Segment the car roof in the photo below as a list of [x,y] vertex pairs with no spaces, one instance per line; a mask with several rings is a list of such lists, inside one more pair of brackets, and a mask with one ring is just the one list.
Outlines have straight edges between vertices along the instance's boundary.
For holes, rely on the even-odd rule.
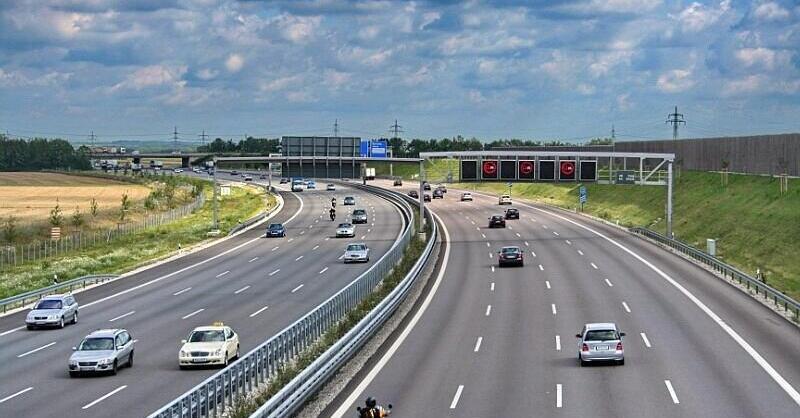
[[617,329],[616,324],[612,323],[587,323],[585,326],[587,330],[600,330],[607,329],[605,330],[611,329],[615,330]]
[[220,331],[224,330],[225,326],[217,326],[211,325],[213,326],[203,326],[197,327],[192,330],[192,332],[199,331]]
[[505,246],[501,248],[501,250],[508,249],[513,249],[520,250],[520,247],[518,246]]
[[504,215],[500,215],[496,214],[491,216],[494,218],[502,218],[503,216]]
[[121,332],[125,329],[99,329],[90,333],[86,338],[111,338],[115,336]]
[[366,247],[366,244],[362,242],[358,242],[360,243],[349,243],[348,246],[355,245],[363,246]]
[[284,226],[280,223],[273,223],[269,224],[269,227],[280,227]]
[[352,226],[352,224],[350,223],[340,223],[339,226],[340,227]]
[[509,208],[505,211],[516,211],[519,209],[515,208]]
[[50,295],[42,297],[40,300],[61,300],[70,295],[66,294],[53,294],[55,295]]

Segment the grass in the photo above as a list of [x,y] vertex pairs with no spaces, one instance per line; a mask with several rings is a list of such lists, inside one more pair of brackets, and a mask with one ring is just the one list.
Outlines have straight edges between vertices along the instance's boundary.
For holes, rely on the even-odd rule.
[[[179,245],[184,248],[208,239],[206,234],[210,228],[212,216],[212,190],[206,190],[207,197],[206,204],[198,211],[177,221],[158,227],[151,228],[140,233],[126,235],[109,243],[102,243],[67,256],[32,263],[28,263],[4,270],[0,275],[0,299],[52,284],[53,275],[57,273],[60,282],[89,274],[119,274],[133,269],[150,261],[164,257],[176,251]],[[241,220],[245,220],[276,204],[273,196],[266,197],[260,189],[249,188],[233,188],[230,196],[223,197],[220,202],[220,228],[225,234]]]

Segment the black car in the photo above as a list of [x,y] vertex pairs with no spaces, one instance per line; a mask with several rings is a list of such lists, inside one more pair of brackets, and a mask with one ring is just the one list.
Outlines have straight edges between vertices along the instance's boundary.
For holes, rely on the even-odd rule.
[[437,189],[433,191],[432,196],[433,199],[440,198],[438,199],[443,199],[444,196],[442,190],[438,189]]
[[505,211],[505,219],[519,219],[519,213],[518,209],[514,208],[510,208]]
[[259,179],[267,179],[267,175],[265,174],[261,174],[259,177]]
[[423,183],[423,190],[428,191],[432,190],[430,184],[426,181],[424,182]]
[[283,225],[279,223],[271,223],[267,228],[265,236],[268,237],[285,237],[285,229]]
[[501,215],[493,215],[490,219],[489,217],[489,222],[488,227],[491,228],[504,228],[506,227],[506,223],[505,218]]
[[514,265],[522,267],[524,264],[523,257],[523,253],[519,247],[513,246],[502,247],[498,254],[498,263],[500,267],[507,265]]
[[418,199],[419,197],[418,191],[412,190],[408,192],[408,196],[413,198]]
[[351,223],[354,224],[366,224],[368,221],[367,213],[365,209],[356,209],[352,211],[351,219]]
[[239,174],[240,173],[236,170],[234,170],[230,172],[230,175],[234,176],[238,176]]
[[401,186],[403,185],[402,180],[398,178],[399,179],[395,179],[393,183],[393,186]]
[[430,202],[431,200],[431,195],[427,193],[425,193],[423,197],[424,202]]

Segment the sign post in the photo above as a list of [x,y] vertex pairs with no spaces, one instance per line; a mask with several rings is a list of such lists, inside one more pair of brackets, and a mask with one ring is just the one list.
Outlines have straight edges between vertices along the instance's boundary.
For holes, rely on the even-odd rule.
[[507,193],[510,197],[511,193],[511,189],[513,185],[511,182],[508,182],[507,185],[508,189]]
[[584,206],[588,199],[588,193],[586,187],[582,185],[579,189],[579,199],[581,212],[585,211],[584,210]]

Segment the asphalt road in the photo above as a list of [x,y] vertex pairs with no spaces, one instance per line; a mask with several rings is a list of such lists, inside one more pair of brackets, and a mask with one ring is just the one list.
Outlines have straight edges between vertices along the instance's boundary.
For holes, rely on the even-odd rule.
[[[417,321],[410,319],[410,332],[386,343],[377,359],[357,377],[323,416],[355,416],[355,408],[367,395],[394,406],[393,417],[447,416],[462,417],[540,416],[589,417],[800,417],[800,332],[797,327],[704,270],[649,243],[609,226],[551,209],[519,205],[522,219],[508,221],[507,229],[487,229],[487,216],[503,212],[496,199],[477,196],[475,202],[458,202],[458,193],[451,190],[444,200],[435,200],[430,206],[448,229],[450,253],[429,304],[422,303]],[[616,322],[627,335],[624,340],[626,360],[625,366],[602,365],[579,367],[575,335],[586,322]],[[497,268],[496,252],[502,245],[518,245],[526,251],[524,268]]]
[[[402,221],[399,210],[383,198],[341,186],[336,192],[310,191],[295,194],[282,191],[286,206],[272,221],[286,223],[287,238],[262,238],[264,227],[259,227],[220,244],[118,281],[77,294],[77,299],[82,305],[78,324],[59,329],[30,331],[24,329],[24,312],[0,318],[0,411],[0,417],[35,417],[92,416],[142,417],[149,414],[202,381],[217,370],[179,370],[177,360],[180,341],[195,327],[222,320],[240,335],[242,355],[290,324],[348,283],[387,251],[401,231]],[[135,367],[123,369],[115,376],[88,377],[72,379],[67,374],[67,363],[72,347],[94,329],[127,328],[135,340]],[[329,221],[328,210],[332,194],[341,201],[345,195],[356,196],[356,208],[367,208],[371,223],[357,226],[355,239],[337,239],[333,237],[336,223]],[[344,265],[339,258],[347,242],[366,241],[373,254],[371,263]],[[340,218],[353,208],[337,206]]]

